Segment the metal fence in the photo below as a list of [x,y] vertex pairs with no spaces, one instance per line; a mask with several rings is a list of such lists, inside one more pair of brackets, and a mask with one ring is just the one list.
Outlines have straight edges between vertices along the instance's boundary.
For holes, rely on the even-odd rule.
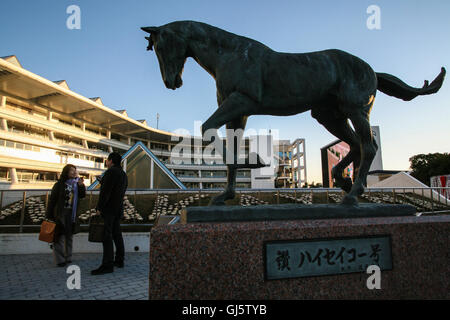
[[[402,204],[409,204],[415,206],[419,215],[440,214],[450,214],[450,188],[434,188],[366,188],[365,192],[360,198],[360,202]],[[313,188],[285,189],[236,189],[236,197],[233,204],[240,205],[297,203],[306,205],[316,203],[328,204],[340,202],[345,194],[341,189],[333,188]],[[0,190],[0,228],[16,228],[21,234],[27,228],[39,227],[41,223],[35,224],[25,224],[27,203],[32,197],[41,199],[41,210],[45,211],[47,208],[51,189],[18,189],[16,190]],[[206,206],[210,198],[216,194],[220,193],[222,189],[159,190],[137,189],[129,189],[125,194],[132,205],[142,211],[148,213],[155,210],[159,196],[164,196],[173,203],[183,203],[188,207],[187,199],[191,199],[195,196],[198,201],[191,201],[193,205]],[[95,208],[99,190],[88,191],[84,202],[84,210]],[[154,224],[133,220],[121,225],[131,230],[144,227],[151,228]],[[15,204],[17,219],[12,223],[4,223],[4,211]],[[161,211],[157,212],[157,216],[162,215]],[[87,227],[87,224],[82,224],[81,227]]]

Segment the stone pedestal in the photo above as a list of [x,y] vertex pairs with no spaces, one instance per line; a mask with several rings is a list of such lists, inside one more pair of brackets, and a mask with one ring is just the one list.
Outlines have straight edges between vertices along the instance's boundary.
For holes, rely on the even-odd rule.
[[[150,265],[149,298],[154,299],[449,299],[449,255],[450,215],[421,217],[383,217],[339,219],[207,223],[194,223],[160,226],[152,229],[150,237]],[[265,247],[268,242],[283,240],[326,240],[344,238],[366,238],[373,236],[389,236],[391,245],[392,269],[381,271],[381,289],[368,290],[366,283],[369,275],[364,271],[353,273],[313,276],[276,280],[268,280],[265,274]],[[296,267],[299,263],[298,259],[292,255],[291,266]]]

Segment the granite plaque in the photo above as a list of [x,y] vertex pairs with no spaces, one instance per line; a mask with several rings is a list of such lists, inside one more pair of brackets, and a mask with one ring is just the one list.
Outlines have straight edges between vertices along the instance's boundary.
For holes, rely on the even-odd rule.
[[378,265],[381,270],[392,270],[391,241],[390,236],[365,236],[367,237],[303,240],[273,241],[264,243],[265,265],[265,278],[269,280],[315,276],[331,275],[360,272],[366,272],[367,267],[371,265]]

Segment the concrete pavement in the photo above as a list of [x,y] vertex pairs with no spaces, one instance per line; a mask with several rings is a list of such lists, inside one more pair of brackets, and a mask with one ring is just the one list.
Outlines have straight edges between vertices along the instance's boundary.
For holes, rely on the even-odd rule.
[[148,253],[126,253],[125,268],[115,268],[114,273],[97,276],[91,276],[90,271],[101,265],[102,254],[96,253],[74,253],[72,265],[79,266],[81,275],[80,280],[81,288],[69,290],[67,286],[67,281],[74,273],[66,273],[67,267],[56,267],[51,254],[0,255],[0,300],[148,300],[148,282],[149,262]]

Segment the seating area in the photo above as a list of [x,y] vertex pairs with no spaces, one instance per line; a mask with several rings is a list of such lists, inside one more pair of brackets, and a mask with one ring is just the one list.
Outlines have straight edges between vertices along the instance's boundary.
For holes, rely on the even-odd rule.
[[176,202],[172,204],[170,203],[168,194],[164,195],[159,194],[155,202],[152,212],[147,219],[150,221],[154,221],[158,215],[179,215],[181,210],[193,204],[206,197],[204,194],[199,194],[197,193],[187,197]]
[[361,196],[361,198],[373,203],[379,203],[402,204],[409,204],[415,206],[417,211],[422,212],[420,211],[450,210],[450,202],[447,203],[447,206],[445,203],[441,203],[435,199],[431,203],[431,199],[410,193],[400,193],[395,195],[395,200],[393,194],[383,193],[372,193],[370,194],[366,193]]
[[309,193],[298,193],[293,196],[292,193],[281,193],[280,192],[279,197],[283,199],[289,200],[292,202],[297,203],[308,204],[312,204],[313,202],[311,193],[307,192]]
[[[190,206],[206,206],[212,197],[218,194],[219,190],[208,192],[199,191],[195,192],[187,191],[164,191],[160,192],[150,191],[137,193],[130,190],[124,198],[124,215],[122,223],[130,226],[137,225],[152,225],[159,216],[175,216],[180,215],[181,210]],[[227,201],[227,205],[253,206],[258,205],[295,203],[305,205],[325,203],[341,203],[344,194],[338,189],[332,191],[325,189],[321,190],[299,189],[291,191],[272,189],[270,190],[254,190],[237,191],[235,199]],[[32,228],[37,228],[45,218],[47,197],[49,192],[43,191],[41,196],[33,195],[26,197],[26,206],[22,220],[23,200],[17,200],[23,198],[21,192],[11,191],[13,199],[7,205],[3,205],[0,211],[0,229],[3,230],[2,225],[15,226],[23,225]],[[367,191],[360,197],[359,202],[366,203],[410,204],[416,207],[417,212],[430,212],[439,211],[441,215],[450,210],[450,201],[444,202],[434,198],[432,203],[430,198],[420,195],[421,190],[414,192],[398,192],[394,194],[391,190],[373,192]],[[92,192],[79,204],[81,213],[79,218],[82,224],[88,224],[90,217],[94,215],[98,194]],[[7,191],[3,191],[2,203],[8,203],[3,198],[8,198]],[[428,188],[423,192],[429,192]]]
[[251,195],[245,194],[241,194],[239,203],[240,205],[245,207],[248,206],[260,205],[269,204],[268,202],[258,199],[258,198]]

